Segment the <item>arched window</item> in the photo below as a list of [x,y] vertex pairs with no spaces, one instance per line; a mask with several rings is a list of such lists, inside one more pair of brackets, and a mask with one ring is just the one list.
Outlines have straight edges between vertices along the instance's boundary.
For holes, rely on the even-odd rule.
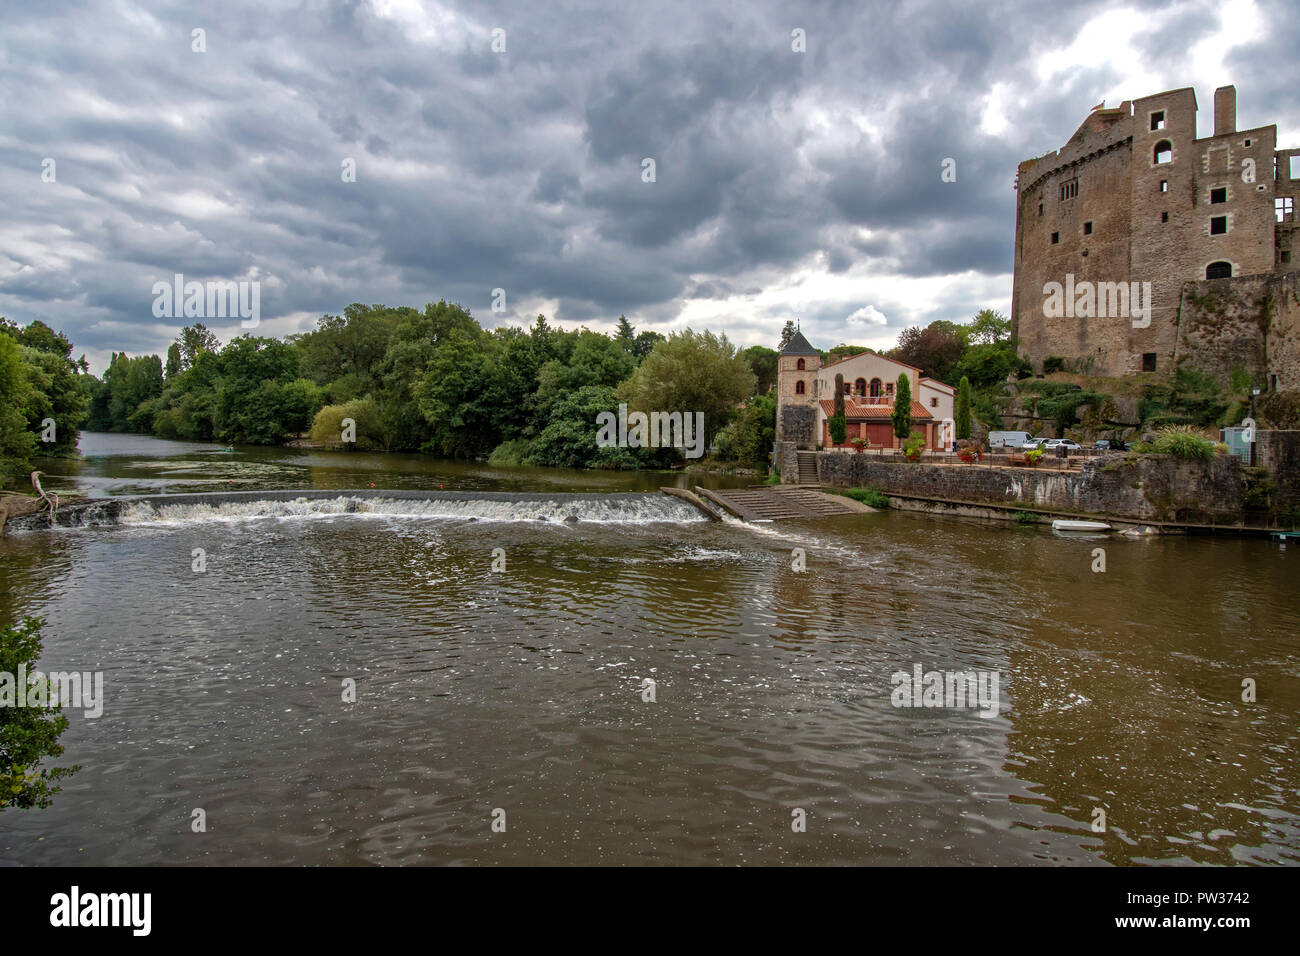
[[870,391],[869,393],[871,397],[879,397],[881,394],[881,380],[878,378],[873,378],[870,383]]
[[797,381],[795,387],[795,394],[801,395],[805,394],[805,383],[802,381]]
[[799,358],[796,365],[796,370],[802,371],[805,370],[805,359]]
[[1155,145],[1153,155],[1155,164],[1166,164],[1172,162],[1172,153],[1173,149],[1171,141],[1166,140],[1161,140]]
[[1206,269],[1206,279],[1215,279],[1228,278],[1232,277],[1232,267],[1231,263],[1223,261],[1217,261],[1208,265]]
[[867,384],[865,379],[859,377],[854,384],[854,393],[858,396],[865,396]]

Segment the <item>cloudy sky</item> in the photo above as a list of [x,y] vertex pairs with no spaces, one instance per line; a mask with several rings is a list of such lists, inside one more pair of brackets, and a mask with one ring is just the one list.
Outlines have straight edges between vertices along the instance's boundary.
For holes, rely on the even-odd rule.
[[[442,298],[461,303],[486,324],[528,324],[539,311],[563,325],[609,329],[623,312],[641,329],[714,328],[742,344],[774,344],[784,320],[797,317],[814,344],[891,345],[905,326],[1010,306],[1015,164],[1063,145],[1093,105],[1194,85],[1203,136],[1212,129],[1212,89],[1229,81],[1239,88],[1239,128],[1278,123],[1280,147],[1300,146],[1300,95],[1295,68],[1300,28],[1293,1],[888,3],[695,0],[686,3],[345,0],[90,3],[6,0],[0,32],[0,314],[24,324],[38,318],[67,332],[100,372],[111,351],[162,352],[186,319],[154,318],[152,285],[181,272],[187,280],[259,280],[263,335],[303,331],[352,302],[420,305]],[[224,339],[240,332],[237,321],[209,320]],[[956,182],[942,182],[944,159],[955,159]],[[495,288],[505,289],[505,312],[491,310]],[[645,182],[644,159],[654,159],[654,182]]]

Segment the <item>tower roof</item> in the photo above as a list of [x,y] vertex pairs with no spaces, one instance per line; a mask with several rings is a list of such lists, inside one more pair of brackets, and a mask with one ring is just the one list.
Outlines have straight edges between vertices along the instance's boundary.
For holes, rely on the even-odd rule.
[[807,339],[803,336],[801,331],[797,330],[791,338],[785,348],[780,351],[780,355],[815,355],[820,356],[820,352],[811,346]]

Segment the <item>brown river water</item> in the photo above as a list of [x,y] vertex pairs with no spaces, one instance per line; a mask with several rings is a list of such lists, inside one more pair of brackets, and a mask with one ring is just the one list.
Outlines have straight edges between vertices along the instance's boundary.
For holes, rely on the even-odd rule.
[[[0,812],[0,864],[1295,864],[1300,856],[1300,545],[1224,537],[1068,538],[1034,527],[890,512],[765,525],[705,522],[686,504],[652,492],[680,476],[504,469],[411,456],[238,449],[86,434],[82,461],[44,462],[48,486],[100,495],[292,489],[377,489],[346,499],[129,508],[110,524],[14,533],[0,540],[0,621],[44,617],[44,669],[103,673],[102,716],[71,710],[62,763],[81,764],[48,810]],[[895,706],[919,664],[921,672],[972,671],[999,681],[993,708]],[[382,489],[438,489],[519,493],[517,498],[447,503],[384,499]],[[1106,572],[1093,572],[1096,547],[1105,548]],[[206,832],[192,832],[196,809],[206,816]]]

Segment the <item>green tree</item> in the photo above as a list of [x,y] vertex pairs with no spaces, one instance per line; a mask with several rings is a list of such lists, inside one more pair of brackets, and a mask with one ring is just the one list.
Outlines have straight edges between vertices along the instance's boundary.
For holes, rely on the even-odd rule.
[[756,394],[765,394],[775,386],[777,378],[778,363],[779,353],[772,349],[759,345],[747,348],[741,353],[756,378]]
[[696,333],[689,329],[673,333],[658,344],[620,389],[620,393],[632,408],[643,411],[704,413],[705,447],[728,420],[736,404],[753,394],[755,376],[744,359],[726,337],[709,332]]
[[959,384],[955,408],[955,426],[957,439],[969,439],[971,431],[971,390],[970,383],[967,377],[963,376]]
[[60,703],[55,701],[44,706],[32,706],[33,695],[38,691],[47,702],[51,695],[48,678],[29,683],[26,706],[16,706],[16,681],[21,668],[29,676],[36,671],[42,648],[40,629],[43,623],[39,618],[28,618],[19,626],[0,629],[0,697],[0,810],[11,807],[26,808],[46,808],[61,788],[55,782],[76,772],[78,767],[41,767],[40,763],[47,758],[62,756],[64,749],[57,741],[68,726],[68,718],[60,713]]
[[833,413],[828,423],[828,429],[832,443],[836,445],[844,444],[847,434],[847,429],[845,417],[844,380],[842,374],[837,373],[835,377],[835,392],[833,400]]
[[968,326],[967,338],[971,344],[1001,346],[1010,344],[1011,320],[997,311],[986,308],[978,312]]
[[759,394],[748,400],[745,407],[736,419],[719,433],[716,440],[719,456],[726,460],[733,460],[745,465],[766,465],[775,440],[775,400],[771,394]]
[[164,371],[164,380],[170,380],[179,374],[182,370],[180,347],[176,341],[169,345]]
[[782,330],[777,348],[778,353],[784,350],[799,330],[793,320],[787,320],[784,325]]
[[193,365],[198,355],[203,352],[216,353],[221,352],[221,344],[214,333],[201,323],[196,323],[182,329],[176,341],[179,348],[181,370],[188,369]]
[[911,432],[911,393],[910,378],[907,373],[902,373],[898,379],[892,415],[893,434],[900,439],[907,439]]
[[28,383],[20,346],[10,336],[0,335],[0,487],[11,487],[30,470],[30,462],[35,446],[35,435],[27,429],[27,421],[21,409],[28,392]]

